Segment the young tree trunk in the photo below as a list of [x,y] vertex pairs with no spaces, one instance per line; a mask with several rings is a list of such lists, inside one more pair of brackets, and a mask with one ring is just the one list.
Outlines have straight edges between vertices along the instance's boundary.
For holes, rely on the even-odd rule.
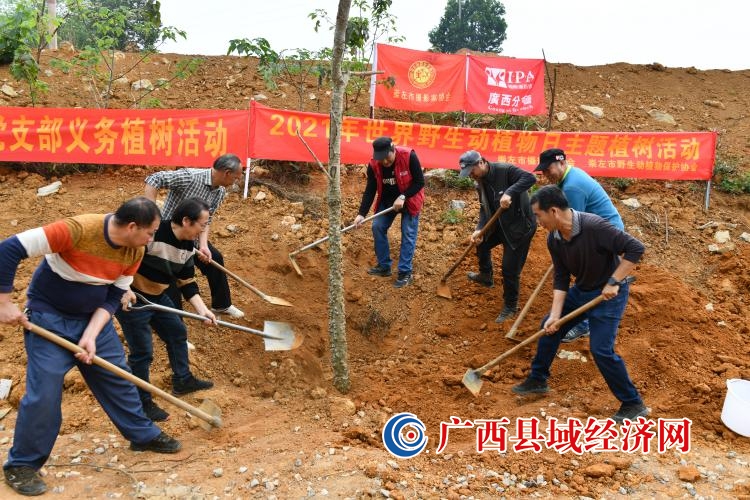
[[330,119],[329,164],[330,178],[327,195],[329,219],[328,241],[329,257],[329,285],[328,289],[329,309],[329,332],[334,386],[342,393],[347,393],[350,387],[349,371],[348,366],[344,293],[343,284],[343,261],[341,239],[341,211],[342,207],[340,183],[340,148],[344,93],[348,76],[343,73],[341,68],[345,46],[345,34],[352,0],[339,0],[335,29],[332,63],[332,80],[333,84]]
[[58,48],[57,41],[57,30],[55,26],[56,15],[57,13],[56,4],[56,0],[46,0],[46,3],[49,20],[49,24],[48,28],[50,37],[49,44],[48,43],[49,48],[55,50]]

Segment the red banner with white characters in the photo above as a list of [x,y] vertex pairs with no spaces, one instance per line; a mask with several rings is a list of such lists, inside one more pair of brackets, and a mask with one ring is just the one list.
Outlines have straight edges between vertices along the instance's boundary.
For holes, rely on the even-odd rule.
[[113,164],[137,164],[204,167],[212,165],[217,156],[230,152],[242,157],[247,153],[249,118],[248,110],[170,110],[0,107],[0,161]]
[[375,87],[374,105],[382,107],[414,111],[437,112],[457,111],[463,109],[465,89],[466,56],[412,50],[383,44],[377,44],[376,70],[384,72],[375,76],[379,82],[391,80],[391,83],[378,83]]
[[507,114],[519,116],[546,114],[544,83],[544,61],[537,59],[518,59],[514,58],[468,55],[467,87],[464,110],[468,112],[487,114]]
[[[715,132],[596,133],[590,132],[540,132],[486,129],[475,129],[350,117],[344,117],[341,136],[341,162],[347,164],[366,163],[372,156],[372,141],[379,136],[391,136],[397,145],[414,148],[424,168],[458,168],[458,158],[465,150],[476,149],[489,161],[509,162],[531,172],[538,163],[539,152],[556,146],[565,150],[570,163],[597,177],[614,177],[681,180],[709,180],[712,174],[717,136]],[[297,130],[322,162],[327,162],[330,117],[322,114],[275,109],[251,102],[250,158],[311,162],[315,161],[297,135]]]
[[376,44],[376,69],[385,73],[376,77],[379,82],[375,87],[372,105],[387,108],[417,111],[463,111],[486,114],[508,114],[522,116],[546,114],[544,82],[544,61],[540,59],[521,59],[504,57],[444,54],[406,49],[384,44]]

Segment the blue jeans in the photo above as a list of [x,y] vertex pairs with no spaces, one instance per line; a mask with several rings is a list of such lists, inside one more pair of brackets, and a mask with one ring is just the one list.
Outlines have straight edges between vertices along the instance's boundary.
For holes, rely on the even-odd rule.
[[[628,404],[643,403],[640,396],[629,376],[623,360],[615,353],[614,348],[617,330],[629,296],[629,284],[621,286],[618,294],[615,298],[602,302],[579,317],[588,318],[590,326],[590,350],[598,369],[612,392],[619,401]],[[554,360],[562,338],[577,323],[574,319],[561,326],[555,334],[542,336],[538,342],[536,354],[532,362],[530,378],[545,381],[549,378],[551,365]],[[562,314],[565,315],[600,295],[601,290],[583,291],[574,285],[568,292],[565,300]],[[542,327],[547,319],[548,315],[542,321]]]
[[[42,467],[50,455],[59,432],[62,419],[61,404],[64,376],[72,367],[77,366],[84,380],[112,422],[126,439],[139,444],[148,442],[160,434],[160,430],[143,412],[136,388],[132,383],[94,364],[89,365],[78,362],[73,353],[29,331],[24,331],[24,342],[27,355],[26,391],[19,406],[13,444],[4,467],[28,466],[36,470]],[[54,333],[76,345],[90,320],[70,319],[54,314],[31,311],[29,317],[31,322]],[[104,327],[96,339],[96,355],[101,358],[127,371],[124,350],[111,320]]]
[[[418,231],[419,219],[419,213],[415,216],[410,215],[406,208],[400,212],[401,216],[401,242],[398,266],[398,273],[411,273],[413,268],[412,263],[415,250]],[[398,213],[394,212],[390,212],[373,219],[372,230],[374,241],[374,247],[378,263],[381,267],[391,269],[392,261],[390,254],[390,248],[387,233],[394,221]],[[379,212],[389,207],[381,206],[376,210]]]
[[[116,314],[129,348],[128,362],[134,375],[145,381],[149,382],[149,372],[153,357],[153,345],[152,328],[165,344],[169,362],[173,372],[172,380],[173,384],[186,381],[192,376],[190,371],[187,344],[187,328],[176,313],[151,310],[136,310],[128,311],[118,310]],[[147,296],[151,302],[167,307],[176,308],[167,294],[163,293],[159,296]],[[144,401],[151,401],[151,394],[138,388],[140,397]]]

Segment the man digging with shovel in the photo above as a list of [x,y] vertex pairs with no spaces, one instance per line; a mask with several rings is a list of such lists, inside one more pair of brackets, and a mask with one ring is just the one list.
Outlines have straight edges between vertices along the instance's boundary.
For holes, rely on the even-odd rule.
[[[209,222],[209,204],[198,198],[189,198],[179,204],[173,211],[171,220],[163,220],[150,243],[131,286],[133,290],[143,295],[151,302],[171,308],[175,307],[167,291],[171,282],[175,280],[185,300],[190,303],[199,315],[207,318],[206,323],[210,324],[216,320],[215,316],[206,306],[201,298],[195,278],[195,257],[197,250],[193,243]],[[196,378],[190,371],[187,341],[187,328],[178,315],[170,312],[147,310],[132,310],[126,305],[116,314],[129,348],[128,362],[134,375],[148,382],[153,353],[152,328],[165,344],[169,362],[173,372],[172,379],[173,395],[183,395],[213,387],[213,382]],[[168,419],[168,413],[154,403],[150,393],[139,388],[138,392],[146,415],[154,421],[162,421]]]
[[[527,191],[537,182],[534,175],[508,163],[491,163],[484,159],[479,152],[471,150],[461,155],[459,160],[460,170],[459,177],[471,177],[476,183],[476,187],[480,202],[480,215],[476,230],[470,237],[476,244],[476,250],[479,266],[479,272],[469,272],[467,276],[470,280],[487,287],[494,287],[491,249],[499,245],[503,245],[502,268],[504,305],[496,319],[496,323],[501,323],[517,314],[520,278],[537,225],[530,207]],[[481,230],[499,208],[503,210],[494,228],[490,228],[485,237],[481,237]]]
[[[224,262],[222,253],[208,241],[213,217],[225,198],[227,189],[235,184],[242,176],[242,163],[235,154],[224,154],[215,160],[212,169],[196,168],[183,168],[178,170],[162,171],[149,175],[145,181],[144,195],[155,202],[160,188],[167,188],[168,192],[162,211],[163,218],[169,220],[178,204],[188,198],[197,197],[208,203],[210,216],[208,222],[198,236],[196,242],[198,249],[196,265],[206,277],[211,293],[212,309],[215,313],[228,315],[234,319],[244,318],[244,312],[232,304],[231,292],[226,274],[215,266],[209,264],[214,261],[223,266]],[[181,307],[180,293],[173,283],[168,292],[177,308]]]
[[[364,221],[375,199],[375,212],[383,214],[372,222],[372,230],[378,264],[368,270],[368,274],[383,277],[391,276],[391,263],[390,248],[387,234],[397,215],[401,212],[401,244],[397,269],[398,275],[393,287],[400,288],[413,283],[413,258],[416,246],[420,212],[424,202],[424,178],[420,162],[415,151],[409,148],[394,145],[391,137],[379,137],[373,141],[373,157],[367,168],[367,181],[358,213],[353,225],[359,227]],[[388,207],[393,207],[395,211],[384,213]]]
[[[58,436],[62,420],[61,405],[64,376],[73,366],[77,366],[86,383],[120,433],[131,442],[130,450],[174,453],[180,450],[181,444],[160,430],[143,412],[136,388],[132,383],[91,362],[97,356],[125,370],[125,353],[111,319],[130,283],[143,256],[145,245],[151,240],[160,220],[158,207],[151,200],[141,197],[124,202],[114,214],[91,214],[68,218],[12,236],[0,243],[0,323],[24,325],[24,342],[27,355],[26,392],[19,405],[12,447],[3,468],[6,483],[19,494],[30,496],[43,494],[47,488],[38,471],[48,459]],[[15,274],[21,259],[45,256],[35,271],[28,288],[27,312],[23,314],[11,300]],[[29,331],[40,326],[83,348],[82,352],[75,354]]]
[[[640,259],[645,250],[643,243],[596,215],[570,209],[564,193],[556,186],[549,185],[541,188],[531,198],[531,206],[540,224],[549,231],[547,244],[554,266],[553,302],[549,313],[542,322],[542,327],[547,333],[538,340],[536,355],[531,364],[531,372],[526,380],[511,389],[521,395],[546,393],[549,389],[547,383],[551,366],[563,337],[574,325],[567,322],[558,327],[558,319],[601,295],[604,299],[601,303],[583,314],[588,317],[590,324],[590,350],[597,367],[614,395],[622,404],[612,419],[618,423],[648,415],[648,411],[629,376],[623,360],[614,351],[617,330],[629,296],[628,274]],[[571,275],[576,277],[575,285],[569,287]]]

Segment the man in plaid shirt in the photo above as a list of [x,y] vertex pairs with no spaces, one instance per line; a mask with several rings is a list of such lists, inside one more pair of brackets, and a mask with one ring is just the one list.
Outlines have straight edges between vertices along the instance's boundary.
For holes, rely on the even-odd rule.
[[[161,171],[148,176],[145,181],[145,197],[155,201],[160,188],[169,189],[162,211],[162,219],[169,220],[177,206],[183,201],[192,197],[203,199],[209,206],[209,221],[205,229],[201,232],[197,241],[197,266],[206,277],[210,288],[212,300],[212,311],[227,314],[236,319],[244,317],[244,312],[232,304],[229,286],[225,273],[209,264],[211,259],[224,266],[223,254],[208,241],[211,222],[214,214],[226,197],[226,188],[237,182],[242,177],[242,163],[235,154],[225,154],[216,159],[211,169],[195,168],[186,168],[168,171]],[[170,297],[174,296],[176,306],[181,303],[179,292],[175,287],[170,287]]]

